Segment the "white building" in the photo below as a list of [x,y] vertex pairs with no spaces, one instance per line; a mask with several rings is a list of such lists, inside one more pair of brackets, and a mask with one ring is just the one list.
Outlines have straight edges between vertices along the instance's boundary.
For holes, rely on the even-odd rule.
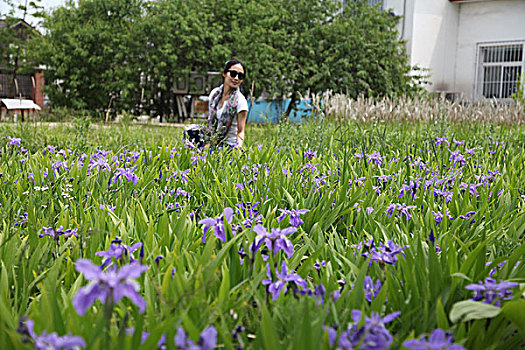
[[525,0],[383,0],[382,8],[403,17],[398,26],[401,38],[407,41],[407,52],[410,56],[410,63],[429,70],[431,85],[427,87],[429,91],[456,93],[470,99],[494,98],[502,100],[508,100],[516,89],[520,74],[525,71]]

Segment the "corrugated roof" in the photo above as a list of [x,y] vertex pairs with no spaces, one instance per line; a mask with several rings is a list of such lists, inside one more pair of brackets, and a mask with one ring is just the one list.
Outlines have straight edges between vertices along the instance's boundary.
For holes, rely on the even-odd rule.
[[30,109],[41,110],[41,107],[34,103],[34,101],[26,99],[1,99],[0,102],[9,110],[15,110]]

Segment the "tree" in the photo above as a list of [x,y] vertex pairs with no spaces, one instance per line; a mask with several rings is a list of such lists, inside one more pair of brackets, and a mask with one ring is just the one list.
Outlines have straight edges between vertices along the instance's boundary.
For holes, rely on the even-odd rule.
[[206,14],[201,11],[189,2],[184,0],[171,0],[169,1],[153,1],[148,3],[139,28],[142,38],[134,43],[140,43],[141,48],[137,48],[140,53],[136,62],[136,69],[140,70],[143,78],[141,89],[144,89],[143,100],[147,101],[144,106],[145,111],[163,116],[175,113],[175,96],[172,90],[177,79],[188,76],[191,70],[205,72],[209,67],[206,57],[205,43],[206,23]]
[[256,97],[264,91],[277,98],[292,98],[286,116],[290,113],[300,95],[308,91],[323,92],[329,89],[346,92],[354,97],[362,94],[372,97],[408,93],[418,90],[411,75],[403,43],[398,41],[395,28],[398,18],[369,5],[363,0],[351,2],[343,8],[339,0],[150,0],[82,0],[76,4],[71,1],[48,16],[43,24],[47,30],[44,48],[41,52],[41,58],[50,69],[49,78],[56,83],[49,88],[48,93],[54,104],[80,108],[103,108],[111,103],[117,108],[166,115],[175,111],[173,88],[175,81],[193,71],[204,73],[221,70],[226,60],[234,56],[246,62],[248,73],[244,86],[249,88],[254,81]]
[[141,18],[143,9],[141,0],[87,0],[76,3],[70,0],[62,7],[45,16],[43,25],[47,32],[44,42],[39,45],[40,49],[38,56],[41,62],[48,67],[46,74],[51,83],[46,91],[54,105],[73,108],[99,110],[113,106],[132,108],[136,102],[135,87],[130,84],[139,84],[140,74],[131,63],[138,53],[131,51],[133,42],[137,34],[134,28]]

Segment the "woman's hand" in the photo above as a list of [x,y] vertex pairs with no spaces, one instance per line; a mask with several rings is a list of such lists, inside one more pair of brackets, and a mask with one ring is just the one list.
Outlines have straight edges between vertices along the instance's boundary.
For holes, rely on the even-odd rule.
[[245,136],[245,128],[247,113],[247,111],[242,111],[238,113],[238,119],[237,126],[238,130],[237,135],[237,139],[236,141],[239,148],[242,148]]

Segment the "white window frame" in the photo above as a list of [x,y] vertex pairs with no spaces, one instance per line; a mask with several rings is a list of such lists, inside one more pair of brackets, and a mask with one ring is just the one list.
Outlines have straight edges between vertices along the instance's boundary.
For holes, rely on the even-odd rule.
[[[475,72],[476,72],[474,84],[474,99],[477,100],[488,99],[483,96],[484,69],[484,67],[492,66],[511,67],[517,67],[516,62],[494,62],[486,63],[482,62],[482,50],[489,48],[522,45],[521,76],[522,78],[525,74],[525,40],[515,40],[513,41],[483,42],[476,44],[476,51]],[[510,96],[506,98],[499,98],[496,100],[503,102],[509,102],[513,101]],[[503,68],[502,70],[500,80],[500,97],[503,87]]]

